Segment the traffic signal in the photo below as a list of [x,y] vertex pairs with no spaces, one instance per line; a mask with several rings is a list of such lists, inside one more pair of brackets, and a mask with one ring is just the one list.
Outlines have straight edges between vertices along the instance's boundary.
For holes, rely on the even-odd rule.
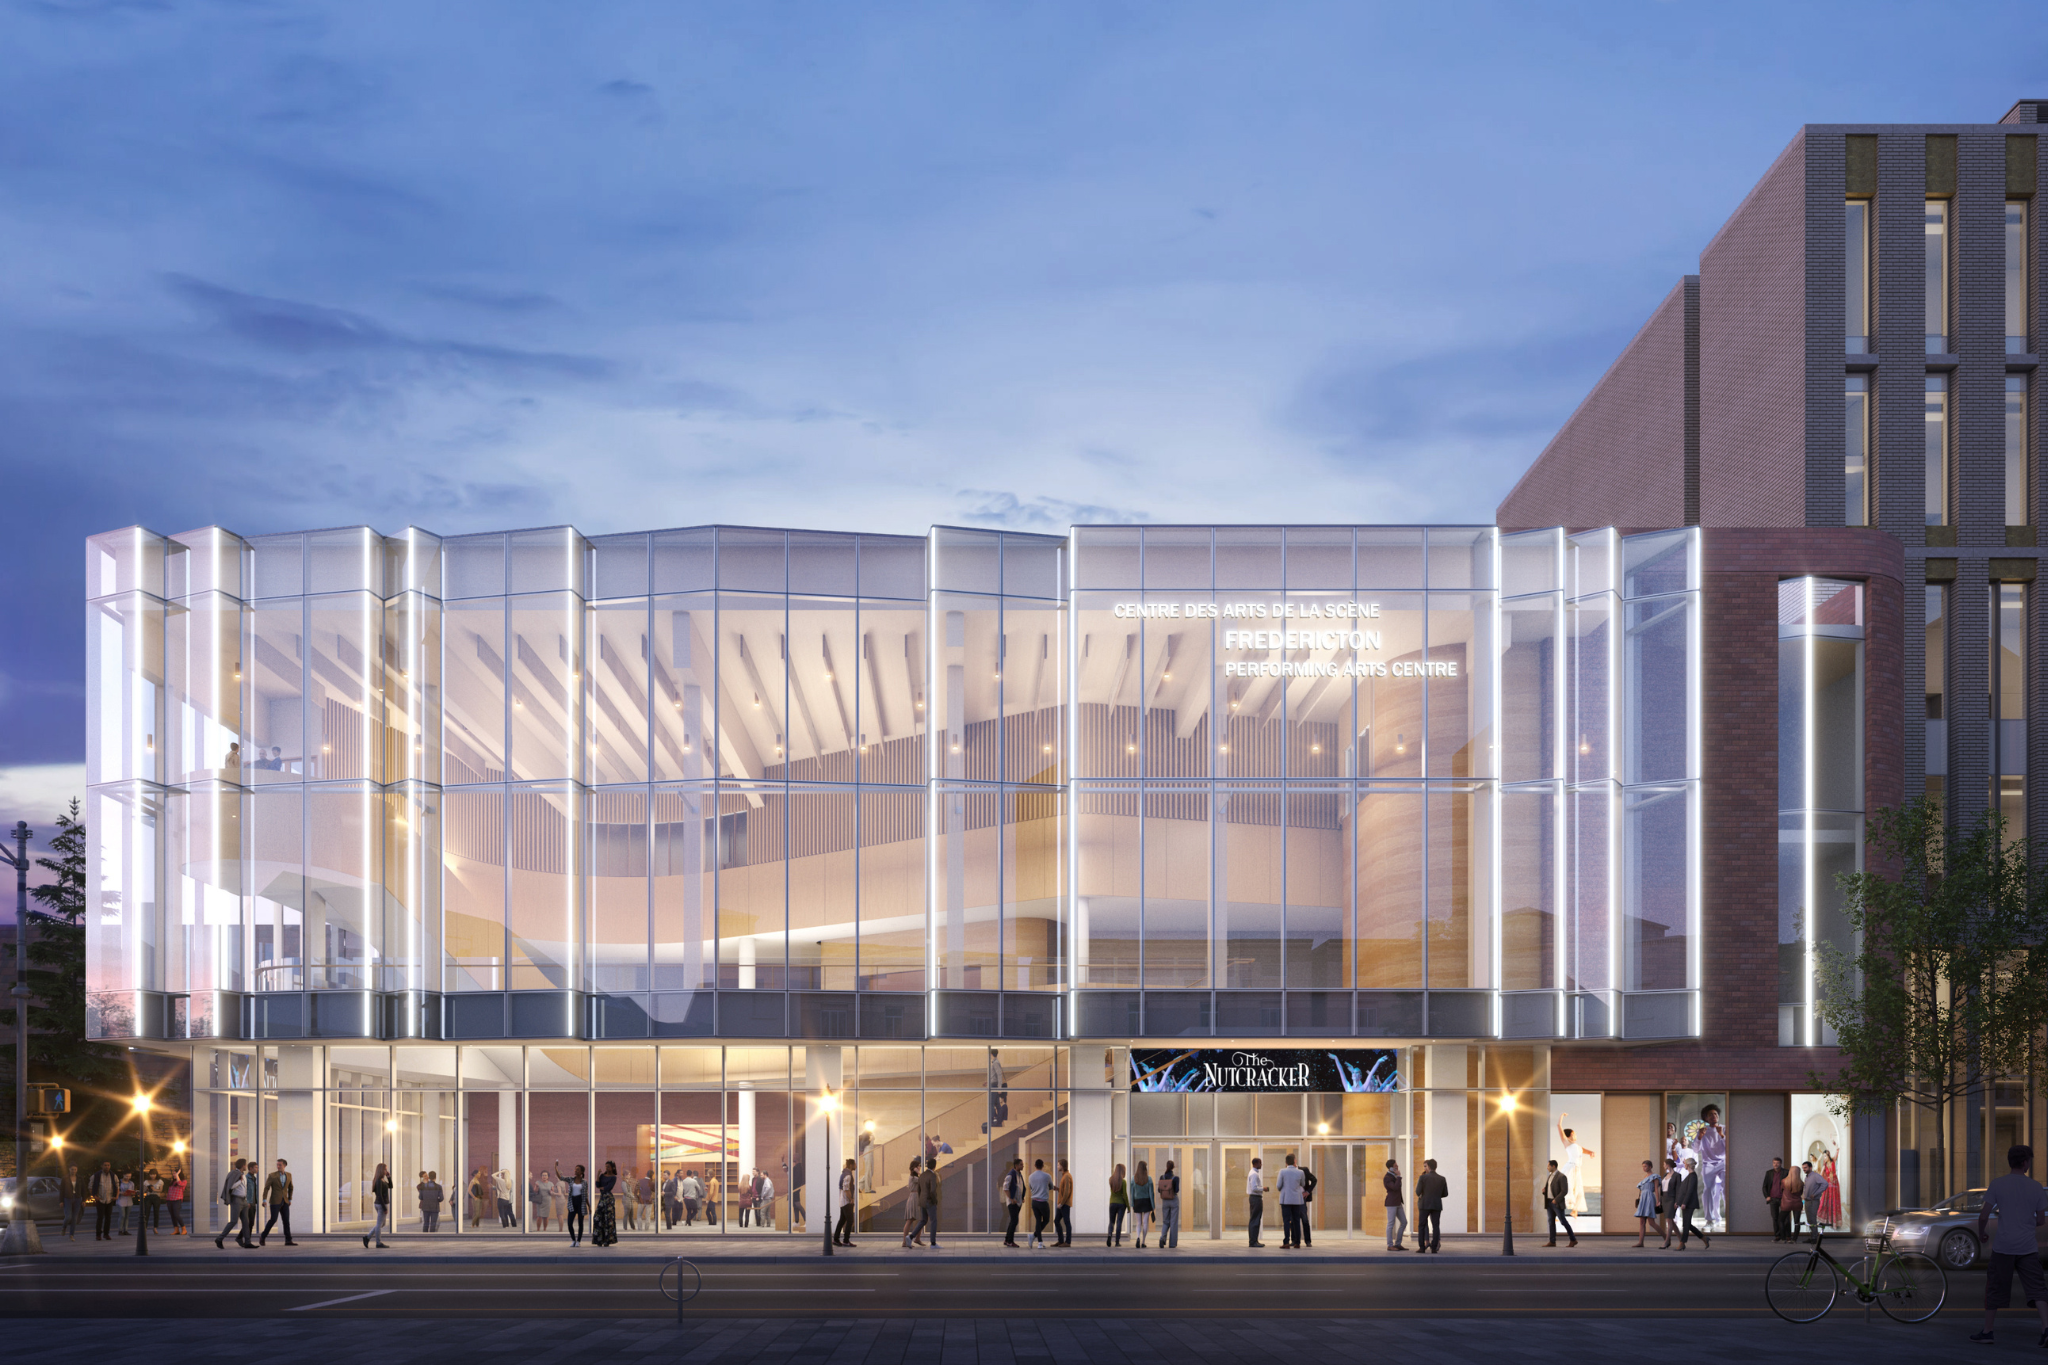
[[30,1085],[29,1090],[29,1109],[32,1114],[57,1116],[71,1113],[69,1092],[66,1088],[48,1085]]

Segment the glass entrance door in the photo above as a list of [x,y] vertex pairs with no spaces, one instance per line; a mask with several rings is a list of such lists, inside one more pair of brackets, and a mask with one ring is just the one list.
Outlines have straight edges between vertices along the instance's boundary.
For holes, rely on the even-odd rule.
[[1168,1162],[1172,1162],[1181,1182],[1181,1236],[1210,1236],[1210,1224],[1212,1144],[1203,1142],[1198,1144],[1154,1145],[1133,1144],[1132,1151],[1133,1162],[1145,1160],[1155,1185],[1165,1171]]
[[1245,1235],[1248,1230],[1247,1180],[1251,1161],[1258,1153],[1258,1148],[1251,1145],[1221,1144],[1222,1202],[1221,1233]]

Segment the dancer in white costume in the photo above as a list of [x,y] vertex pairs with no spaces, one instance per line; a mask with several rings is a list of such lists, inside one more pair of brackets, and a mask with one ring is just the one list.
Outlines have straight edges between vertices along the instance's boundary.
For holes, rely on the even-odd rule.
[[1575,1137],[1573,1129],[1563,1126],[1568,1113],[1560,1111],[1557,1120],[1559,1137],[1562,1147],[1559,1162],[1561,1171],[1568,1179],[1567,1205],[1571,1218],[1583,1217],[1586,1212],[1583,1183],[1579,1175],[1584,1161],[1595,1156],[1595,1152],[1580,1145]]

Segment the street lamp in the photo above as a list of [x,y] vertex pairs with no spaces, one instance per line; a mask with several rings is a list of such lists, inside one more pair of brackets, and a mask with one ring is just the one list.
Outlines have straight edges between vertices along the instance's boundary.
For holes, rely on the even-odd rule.
[[834,1256],[833,1237],[833,1200],[836,1187],[835,1173],[831,1171],[831,1116],[838,1109],[839,1099],[826,1087],[821,1092],[819,1103],[824,1140],[820,1147],[825,1162],[824,1179],[820,1182],[824,1189],[820,1218],[823,1234],[823,1254],[827,1257]]
[[148,1166],[148,1116],[153,1103],[152,1095],[138,1089],[132,1098],[131,1105],[139,1122],[138,1143],[140,1159],[136,1176],[136,1207],[139,1215],[135,1255],[147,1256],[148,1211],[145,1206],[144,1197],[146,1177],[145,1173]]
[[1503,1146],[1504,1154],[1504,1193],[1503,1208],[1504,1214],[1503,1255],[1512,1257],[1515,1253],[1513,1239],[1512,1216],[1512,1121],[1518,1103],[1512,1093],[1504,1093],[1500,1100],[1500,1109],[1507,1126],[1507,1139]]

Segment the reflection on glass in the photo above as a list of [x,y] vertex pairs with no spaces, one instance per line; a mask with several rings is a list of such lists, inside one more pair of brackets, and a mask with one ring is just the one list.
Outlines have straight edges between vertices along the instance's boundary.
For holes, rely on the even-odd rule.
[[1868,525],[1869,415],[1869,381],[1866,375],[1845,376],[1845,404],[1844,413],[1845,435],[1844,474],[1845,526]]
[[1844,286],[1845,353],[1854,354],[1866,353],[1869,348],[1869,234],[1869,200],[1851,199],[1845,203]]
[[1361,988],[1417,987],[1423,984],[1422,943],[1426,802],[1419,794],[1403,789],[1368,789],[1361,794],[1357,810],[1357,985]]
[[2027,378],[2023,375],[2008,375],[2005,380],[2004,435],[2004,514],[2007,526],[2025,526],[2032,522],[2028,496],[2028,465]]
[[1945,375],[1931,375],[1925,379],[1925,439],[1924,456],[1925,478],[1925,524],[1929,526],[1945,525],[1947,520],[1947,409],[1948,381]]
[[1947,256],[1948,228],[1948,200],[1931,200],[1926,203],[1924,218],[1925,248],[1925,337],[1927,354],[1947,352],[1948,312],[1948,279]]
[[2005,203],[2004,224],[2004,304],[2006,351],[2013,354],[2023,354],[2029,352],[2028,267],[2027,201],[2010,200]]
[[505,981],[505,797],[500,790],[468,792],[451,791],[444,796],[443,843],[444,933],[448,976],[445,991],[503,990]]

